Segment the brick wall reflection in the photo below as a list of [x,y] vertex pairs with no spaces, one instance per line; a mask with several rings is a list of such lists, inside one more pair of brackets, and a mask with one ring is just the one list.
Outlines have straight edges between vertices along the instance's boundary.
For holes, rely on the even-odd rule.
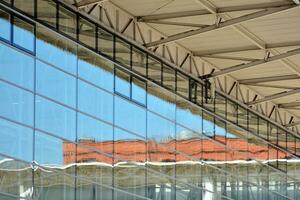
[[[266,160],[286,158],[290,156],[285,153],[266,146],[253,144],[248,143],[242,139],[234,138],[225,139],[224,137],[213,138],[227,145],[226,146],[235,150],[228,150],[223,146],[209,139],[201,139],[171,140],[160,143],[153,141],[146,142],[141,140],[121,141],[114,141],[116,142],[109,141],[99,142],[91,140],[82,140],[78,142],[84,146],[88,146],[93,148],[78,147],[76,152],[74,152],[75,144],[66,142],[63,144],[64,158],[64,163],[67,164],[74,162],[76,158],[78,162],[100,162],[109,164],[121,162],[122,160],[138,162],[145,162],[146,160],[150,162],[167,162],[180,161],[195,160],[220,161],[249,160],[251,157],[259,160]],[[183,153],[183,155],[174,152],[175,146],[177,150]],[[293,143],[288,143],[287,146],[295,145]],[[114,160],[111,156],[114,155]]]

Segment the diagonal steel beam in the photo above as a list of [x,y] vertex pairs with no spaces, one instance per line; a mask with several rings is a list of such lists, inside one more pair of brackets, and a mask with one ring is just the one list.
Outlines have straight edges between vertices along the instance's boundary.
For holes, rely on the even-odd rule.
[[284,125],[286,127],[291,127],[295,126],[300,125],[300,121],[296,121],[298,122],[294,122]]
[[201,24],[190,23],[182,22],[178,22],[166,21],[150,20],[145,23],[148,23],[158,24],[169,25],[181,26],[190,27],[205,27],[209,25]]
[[[294,5],[294,3],[289,1],[283,1],[281,2],[275,2],[267,3],[253,4],[238,6],[234,6],[218,8],[214,9],[211,6],[211,11],[214,11],[215,14],[220,14],[228,12],[244,11],[248,10],[265,9],[274,8],[282,6],[290,6]],[[203,9],[204,10],[181,11],[183,12],[174,12],[159,14],[142,16],[138,16],[137,19],[138,21],[147,22],[152,21],[152,22],[157,20],[168,19],[184,17],[196,16],[203,15],[211,14],[212,12],[208,11],[207,9]]]
[[[194,51],[193,54],[195,56],[203,56],[216,54],[231,53],[246,51],[259,50],[261,50],[262,49],[256,46],[246,46],[244,47],[237,47],[222,49],[208,50],[198,51]],[[288,41],[286,42],[274,43],[270,44],[266,44],[266,49],[282,48],[289,47],[300,46],[300,41]]]
[[288,103],[283,103],[278,105],[279,108],[293,108],[299,106],[300,106],[300,102],[292,102]]
[[222,75],[231,73],[237,71],[245,69],[259,65],[274,61],[300,54],[300,48],[293,50],[284,53],[270,57],[267,60],[263,59],[255,61],[249,63],[232,66],[216,72],[208,76],[213,77],[214,77]]
[[278,93],[268,96],[264,97],[265,98],[260,99],[247,103],[249,105],[254,105],[259,103],[263,103],[264,102],[269,101],[283,97],[289,96],[295,94],[300,93],[300,89],[293,89],[295,90],[286,91]]
[[81,1],[74,4],[72,4],[78,8],[90,5],[96,3],[98,3],[104,0],[83,0]]
[[232,26],[238,24],[265,16],[279,12],[290,8],[293,6],[284,6],[282,7],[274,8],[256,12],[232,19],[222,22],[218,25],[211,25],[206,27],[180,33],[172,35],[164,39],[159,40],[148,43],[144,46],[149,47],[150,47],[159,45],[174,41],[180,40],[186,38],[203,33],[212,31],[223,28]]
[[254,84],[267,82],[278,81],[287,80],[300,79],[300,77],[298,75],[294,74],[290,75],[276,76],[269,77],[265,77],[257,78],[247,79],[239,80],[237,81],[241,84]]

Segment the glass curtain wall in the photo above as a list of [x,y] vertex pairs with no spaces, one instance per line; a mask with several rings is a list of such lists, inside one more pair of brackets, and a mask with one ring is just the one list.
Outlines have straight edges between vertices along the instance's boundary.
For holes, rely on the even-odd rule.
[[[0,56],[1,60],[0,65],[0,195],[1,199],[105,199],[171,199],[250,199],[298,199],[300,195],[299,188],[299,171],[300,139],[288,131],[269,122],[253,112],[220,94],[208,95],[203,84],[140,49],[115,36],[66,6],[49,0],[38,0],[34,10],[30,10],[29,2],[15,0],[13,6],[4,2],[0,9]],[[36,24],[22,16],[30,16],[42,24]],[[9,12],[11,6],[23,14]],[[52,19],[59,15],[58,21]]]

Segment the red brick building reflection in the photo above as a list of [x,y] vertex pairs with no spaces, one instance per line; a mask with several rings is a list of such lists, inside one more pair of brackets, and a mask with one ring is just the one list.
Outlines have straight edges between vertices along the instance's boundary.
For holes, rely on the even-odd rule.
[[[100,162],[109,164],[121,162],[125,160],[127,161],[142,162],[148,161],[149,162],[164,162],[196,160],[217,161],[252,160],[250,159],[265,160],[280,159],[290,157],[286,153],[267,146],[261,145],[251,144],[241,139],[235,138],[230,138],[226,140],[226,146],[233,150],[226,149],[225,146],[220,145],[220,142],[225,143],[225,137],[217,137],[213,140],[207,139],[202,139],[172,140],[165,142],[158,143],[154,141],[150,141],[146,142],[141,140],[115,141],[116,142],[109,141],[99,142],[91,140],[81,140],[80,142],[83,146],[87,146],[92,148],[76,147],[73,143],[63,143],[64,159],[65,164],[73,163],[76,158],[77,162]],[[178,152],[182,152],[184,154],[179,154],[174,151],[175,146]],[[295,144],[291,143],[286,146],[291,146]],[[218,143],[214,142],[214,140],[220,141]],[[114,154],[114,160],[112,157]]]

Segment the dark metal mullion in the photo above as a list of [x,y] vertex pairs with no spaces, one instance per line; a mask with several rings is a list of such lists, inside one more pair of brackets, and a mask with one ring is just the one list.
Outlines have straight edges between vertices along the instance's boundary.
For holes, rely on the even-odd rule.
[[60,8],[59,3],[56,3],[56,23],[55,27],[56,25],[55,29],[59,32],[59,14]]

